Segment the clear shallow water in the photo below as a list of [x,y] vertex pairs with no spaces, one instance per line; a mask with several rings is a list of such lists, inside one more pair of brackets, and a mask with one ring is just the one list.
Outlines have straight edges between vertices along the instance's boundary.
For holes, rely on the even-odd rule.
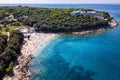
[[[39,47],[37,50],[35,54],[35,56],[36,58],[31,61],[31,63],[30,70],[34,71],[36,74],[36,76],[31,80],[120,80],[120,27],[116,27],[118,28],[115,28],[106,32],[101,33],[97,34],[86,35],[82,36],[63,36],[51,41],[43,50],[41,54],[39,51]],[[108,5],[67,5],[62,5],[58,4],[60,5],[42,5],[42,7],[56,7],[58,8],[63,7],[61,8],[68,7],[81,7],[97,9],[101,10],[105,10],[109,12],[110,12],[111,15],[115,17],[116,20],[120,22],[120,5],[112,5],[114,4]],[[41,5],[36,5],[38,7],[41,7]],[[35,6],[35,5],[31,5],[31,6]]]

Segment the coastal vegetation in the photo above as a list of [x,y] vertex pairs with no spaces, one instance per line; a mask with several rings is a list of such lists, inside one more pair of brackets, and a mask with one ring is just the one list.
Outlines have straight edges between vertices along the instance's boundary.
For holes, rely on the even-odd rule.
[[[85,30],[97,29],[102,27],[106,27],[108,26],[108,22],[111,21],[111,18],[108,12],[101,11],[97,11],[92,9],[76,8],[45,8],[29,7],[16,6],[12,6],[10,7],[0,7],[0,23],[5,26],[9,25],[12,26],[19,26],[21,25],[33,27],[37,30],[35,31],[41,32],[39,31],[46,32],[77,32]],[[72,12],[77,10],[88,11],[94,11],[98,13],[102,13],[104,17],[104,19],[100,20],[97,17],[89,15],[73,16],[71,16],[71,12]],[[11,16],[11,20],[10,18]]]
[[2,26],[1,28],[0,26],[0,33],[6,35],[7,35],[7,32],[17,29],[22,28],[28,28],[28,26],[5,26],[7,27]]
[[[7,7],[0,7],[0,45],[0,79],[6,74],[10,73],[11,72],[13,68],[14,62],[17,58],[20,53],[22,43],[24,39],[24,35],[19,31],[15,30],[17,28],[22,28],[34,27],[37,32],[55,33],[68,32],[78,32],[86,30],[95,30],[101,28],[107,28],[109,24],[108,24],[112,19],[109,14],[108,12],[101,11],[97,11],[92,9],[76,8],[41,8],[33,7],[11,6]],[[104,19],[99,20],[96,16],[86,15],[73,16],[72,17],[71,12],[81,10],[86,12],[89,11],[94,11],[94,12],[103,14]],[[10,32],[10,36],[6,36],[7,32]]]
[[20,53],[21,47],[23,40],[24,36],[23,35],[20,31],[15,30],[10,32],[10,37],[8,37],[5,35],[0,34],[0,79],[7,73],[8,73],[12,70],[13,66],[13,62],[16,61],[17,57]]

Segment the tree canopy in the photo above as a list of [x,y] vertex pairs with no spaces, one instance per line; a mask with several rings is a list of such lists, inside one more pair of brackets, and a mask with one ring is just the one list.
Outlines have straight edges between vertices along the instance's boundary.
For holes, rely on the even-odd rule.
[[13,65],[13,62],[17,59],[17,55],[20,54],[21,47],[23,40],[24,36],[23,35],[20,31],[18,31],[14,30],[16,31],[12,31],[11,30],[10,35],[9,41],[7,41],[7,37],[1,34],[0,37],[0,80],[7,72],[8,74],[11,70]]
[[[5,12],[6,16],[9,14],[9,15],[13,15],[16,20],[17,18],[17,21],[15,21],[9,22],[11,21],[5,22],[7,20],[2,20],[1,22],[2,24],[6,24],[6,23],[10,25],[21,25],[33,27],[34,26],[37,31],[50,32],[72,32],[86,30],[91,29],[95,29],[103,27],[108,26],[108,21],[112,20],[111,19],[111,18],[108,12],[101,11],[97,11],[92,9],[78,8],[43,8],[33,7],[29,7],[23,6],[25,7],[19,6],[13,6],[9,7],[0,7],[0,12]],[[102,19],[104,20],[98,20],[97,17],[88,15],[75,16],[71,16],[71,12],[76,10],[89,11],[94,11],[98,13],[102,13],[104,17],[106,20]]]

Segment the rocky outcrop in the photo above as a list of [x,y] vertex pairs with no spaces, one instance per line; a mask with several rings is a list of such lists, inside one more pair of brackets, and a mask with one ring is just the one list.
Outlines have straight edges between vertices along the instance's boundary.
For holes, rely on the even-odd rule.
[[112,19],[109,23],[108,21],[108,26],[107,27],[103,27],[95,30],[89,30],[78,32],[72,32],[72,34],[78,34],[82,35],[92,33],[97,33],[105,31],[116,27],[119,25],[118,22],[113,19],[113,21]]
[[32,73],[28,70],[29,64],[30,60],[31,62],[32,56],[33,55],[29,55],[27,56],[22,55],[18,57],[18,61],[19,65],[16,65],[13,69],[14,76],[12,77],[7,76],[2,79],[4,80],[30,80],[31,74]]

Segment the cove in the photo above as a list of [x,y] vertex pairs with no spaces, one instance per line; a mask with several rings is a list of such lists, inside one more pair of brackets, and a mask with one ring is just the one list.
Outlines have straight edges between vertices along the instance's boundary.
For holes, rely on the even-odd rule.
[[[35,58],[31,61],[29,69],[35,73],[31,80],[120,80],[120,26],[118,26],[118,27],[108,31],[102,33],[96,34],[85,35],[79,36],[62,36],[50,41],[42,51],[40,50],[39,46],[35,54]],[[95,9],[104,10],[108,11],[120,24],[120,5],[89,5],[89,7]],[[85,7],[89,8],[85,5],[79,6],[81,7]],[[73,8],[73,4],[68,6],[72,6]]]
[[[120,37],[116,37],[113,33],[111,38],[111,32],[113,32],[111,29],[111,31],[105,32],[104,33],[80,36],[63,36],[56,39],[52,41],[45,47],[40,55],[37,55],[35,59],[31,62],[31,67],[30,69],[35,71],[36,75],[32,80],[119,80],[120,78],[120,59],[120,53],[119,48],[120,42],[119,44]],[[115,39],[118,38],[119,40]],[[38,52],[37,54],[39,54]]]

